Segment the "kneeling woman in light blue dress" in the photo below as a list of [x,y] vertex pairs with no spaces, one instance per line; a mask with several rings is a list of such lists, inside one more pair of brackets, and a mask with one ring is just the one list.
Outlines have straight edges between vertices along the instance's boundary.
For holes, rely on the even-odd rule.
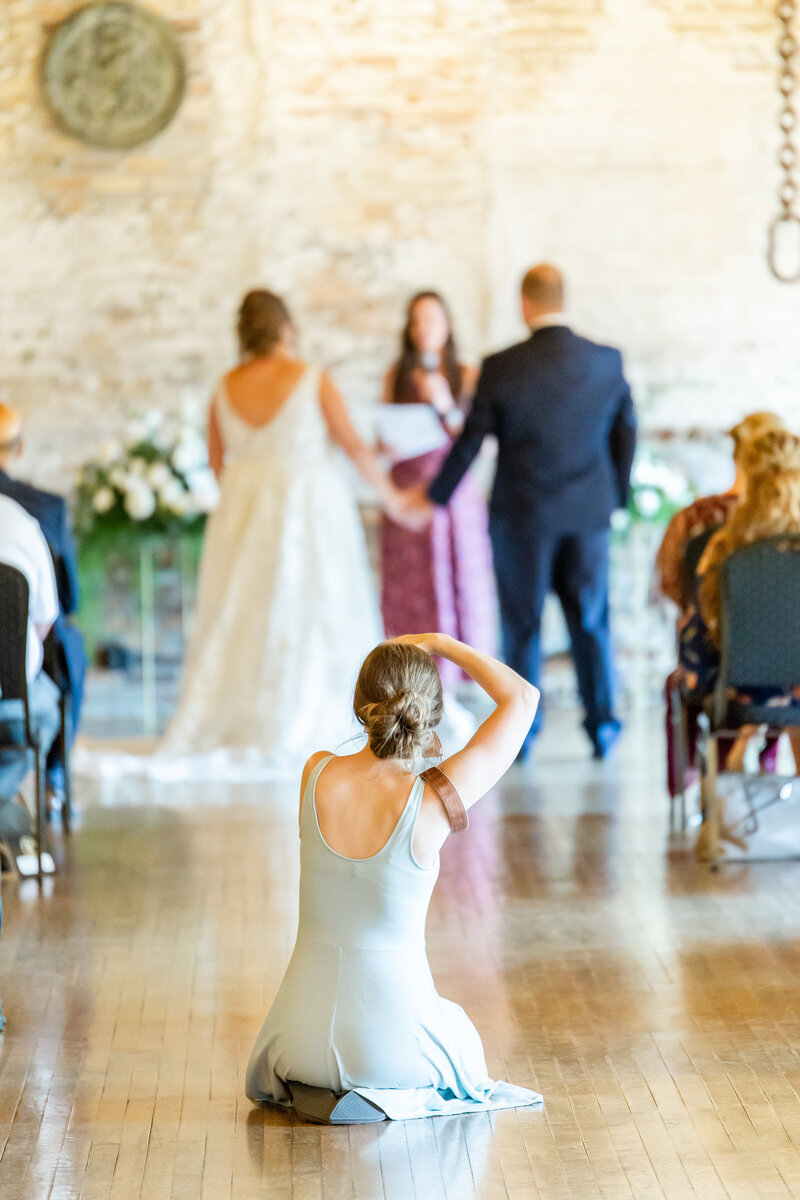
[[[299,929],[291,961],[253,1049],[246,1075],[246,1093],[253,1102],[292,1106],[311,1119],[336,1122],[401,1119],[539,1104],[542,1097],[529,1090],[489,1079],[480,1037],[461,1007],[438,996],[425,955],[425,921],[439,866],[439,850],[451,831],[466,826],[466,810],[490,790],[512,764],[534,718],[539,692],[505,665],[443,634],[405,636],[378,645],[363,662],[356,687],[353,710],[367,733],[367,745],[358,753],[340,757],[324,751],[311,756],[302,775],[300,818],[301,866]],[[440,751],[435,729],[442,715],[442,686],[433,656],[449,659],[473,678],[497,705],[466,746],[431,772],[415,775],[414,765]]]

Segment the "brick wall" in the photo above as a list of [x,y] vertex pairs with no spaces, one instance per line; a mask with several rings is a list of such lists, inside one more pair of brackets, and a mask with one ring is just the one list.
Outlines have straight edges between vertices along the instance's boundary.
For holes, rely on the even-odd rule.
[[0,393],[28,413],[29,469],[41,478],[55,477],[118,425],[124,412],[147,405],[175,408],[186,395],[204,396],[233,356],[232,316],[242,290],[260,282],[286,291],[302,327],[304,353],[328,364],[358,411],[370,403],[393,352],[404,298],[419,285],[438,285],[451,299],[467,358],[519,336],[514,294],[521,269],[545,256],[565,266],[578,327],[623,346],[646,424],[722,426],[754,404],[794,414],[800,389],[800,287],[775,284],[763,265],[765,228],[775,209],[775,36],[772,0],[301,0],[157,0],[151,5],[175,24],[190,66],[189,93],[173,125],[150,145],[126,154],[87,148],[55,131],[39,97],[38,62],[46,32],[73,4],[4,0],[0,10]]

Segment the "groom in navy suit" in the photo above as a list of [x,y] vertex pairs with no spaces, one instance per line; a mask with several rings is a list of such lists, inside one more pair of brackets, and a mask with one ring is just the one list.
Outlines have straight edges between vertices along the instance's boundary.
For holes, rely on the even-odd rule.
[[[60,612],[45,645],[45,669],[62,692],[68,693],[71,699],[71,732],[73,739],[79,723],[87,662],[81,633],[68,619],[78,607],[79,591],[76,555],[66,503],[63,497],[11,477],[7,472],[9,465],[20,454],[22,445],[22,426],[19,414],[4,405],[0,405],[0,493],[13,499],[38,522],[50,550],[54,565]],[[60,790],[62,769],[57,739],[48,758],[48,781],[51,787]]]
[[[619,350],[591,342],[573,332],[565,314],[563,278],[557,269],[544,263],[528,271],[522,283],[522,313],[532,335],[526,340],[484,360],[472,408],[462,432],[427,492],[433,504],[446,504],[489,433],[498,439],[498,461],[490,505],[490,526],[507,664],[532,683],[539,684],[541,615],[549,590],[557,594],[566,619],[579,689],[585,711],[584,725],[597,758],[603,758],[622,728],[615,714],[608,597],[609,527],[611,512],[626,505],[636,436],[635,413]],[[529,750],[539,722],[537,717],[522,753]]]

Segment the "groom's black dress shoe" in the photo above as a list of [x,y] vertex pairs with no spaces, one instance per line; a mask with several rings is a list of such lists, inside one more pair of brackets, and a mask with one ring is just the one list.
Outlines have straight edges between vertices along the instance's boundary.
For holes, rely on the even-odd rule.
[[619,720],[615,719],[600,725],[594,733],[590,733],[593,749],[593,760],[603,760],[608,754],[617,741],[622,731],[622,725]]

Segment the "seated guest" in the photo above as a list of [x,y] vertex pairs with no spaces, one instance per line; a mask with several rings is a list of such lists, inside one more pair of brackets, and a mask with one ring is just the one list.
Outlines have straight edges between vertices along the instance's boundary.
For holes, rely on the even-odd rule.
[[[780,534],[800,534],[800,439],[785,430],[775,429],[752,442],[749,454],[748,477],[744,495],[723,526],[711,539],[697,568],[701,579],[698,595],[699,610],[689,618],[680,635],[680,658],[688,680],[699,695],[710,695],[715,685],[719,659],[720,614],[720,571],[727,558],[743,546]],[[747,687],[740,690],[739,697],[744,703],[800,705],[800,684],[798,680],[798,686],[790,689]],[[731,748],[726,747],[720,766],[730,770],[740,769],[748,741],[756,731],[756,726],[743,726]],[[695,849],[701,859],[708,856],[708,826],[704,823],[699,833]],[[726,825],[723,814],[719,831],[720,837],[744,849],[746,844]],[[787,729],[797,769],[800,774],[800,734]]]
[[751,450],[752,460],[745,494],[721,529],[713,536],[706,549],[699,565],[701,580],[698,596],[700,613],[713,647],[719,647],[720,592],[719,587],[720,571],[724,562],[735,550],[762,539],[783,534],[800,534],[800,438],[783,429],[774,429],[753,441]]
[[[745,491],[753,441],[771,429],[784,427],[781,419],[771,412],[760,411],[749,414],[728,432],[733,441],[734,480],[727,492],[697,498],[674,516],[667,527],[656,558],[656,572],[661,592],[679,607],[678,633],[689,620],[696,607],[695,587],[687,587],[686,553],[692,539],[723,524]],[[699,717],[701,703],[685,703],[687,776],[681,779],[675,744],[675,730],[668,704],[666,716],[667,774],[668,789],[671,797],[682,793],[690,780],[696,776],[695,764]],[[770,737],[762,753],[762,764],[766,770],[774,770],[777,738]],[[685,683],[685,670],[680,667],[668,677],[665,690],[667,698]],[[727,747],[723,744],[720,750],[724,757]]]
[[59,608],[53,562],[47,543],[37,522],[16,502],[5,496],[0,496],[0,562],[16,568],[26,576],[29,586],[29,608],[26,653],[26,669],[31,723],[39,733],[40,744],[45,752],[51,747],[60,725],[58,688],[43,670],[44,643],[59,614]]
[[[44,641],[57,618],[59,611],[54,571],[51,555],[38,523],[15,502],[4,496],[0,496],[0,562],[16,568],[26,576],[29,586],[28,632],[26,646],[26,669],[31,726],[38,735],[41,749],[46,754],[54,741],[60,724],[58,688],[42,670]],[[10,793],[15,792],[28,770],[22,756],[17,756],[13,782],[10,771],[3,771],[3,787]],[[0,1031],[5,1026],[0,1007]],[[2,920],[2,909],[0,905],[0,924]]]
[[[69,694],[71,699],[71,733],[73,740],[79,724],[86,668],[86,659],[82,635],[68,620],[77,608],[79,597],[77,562],[66,503],[63,497],[12,478],[8,473],[9,466],[20,454],[22,447],[22,424],[19,415],[9,407],[0,404],[0,494],[12,498],[38,522],[51,553],[56,577],[59,611],[48,642],[47,668],[61,691]],[[52,793],[60,791],[63,775],[63,766],[57,742],[48,757],[48,785]]]
[[749,414],[728,432],[733,441],[734,481],[726,492],[697,498],[674,516],[667,527],[656,558],[656,568],[661,592],[676,604],[683,614],[694,603],[694,597],[685,595],[685,556],[690,541],[707,530],[722,525],[745,490],[747,451],[754,440],[772,429],[784,427],[779,417],[769,412],[760,411]]
[[[711,539],[700,562],[699,611],[693,614],[681,632],[680,655],[689,683],[702,695],[710,694],[715,685],[718,666],[720,603],[720,571],[726,559],[739,548],[763,539],[782,534],[800,534],[800,439],[787,431],[775,429],[752,442],[745,494],[724,525]],[[754,703],[797,703],[798,688],[783,693],[776,689],[746,688],[747,700]],[[747,737],[754,731],[745,728],[730,756],[729,767],[740,760]],[[790,734],[795,758],[800,769],[800,735]]]

